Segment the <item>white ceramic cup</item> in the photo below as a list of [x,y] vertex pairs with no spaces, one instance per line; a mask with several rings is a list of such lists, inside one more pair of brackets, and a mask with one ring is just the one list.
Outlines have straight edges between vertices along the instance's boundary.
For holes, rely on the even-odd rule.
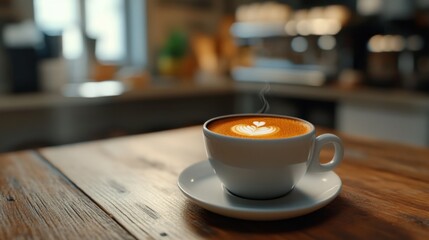
[[[226,189],[237,196],[253,199],[270,199],[282,196],[291,191],[307,171],[319,172],[324,171],[331,171],[339,164],[343,157],[343,147],[341,139],[335,135],[331,134],[323,134],[316,137],[315,128],[310,122],[297,118],[279,115],[267,114],[235,114],[213,118],[207,121],[203,126],[204,140],[209,161],[214,170]],[[224,135],[211,131],[207,126],[212,122],[223,118],[238,117],[241,116],[270,116],[293,119],[303,122],[309,126],[309,132],[298,136],[286,138],[264,139],[241,138]],[[319,159],[320,151],[325,144],[333,144],[335,149],[334,156],[330,162],[322,164]]]

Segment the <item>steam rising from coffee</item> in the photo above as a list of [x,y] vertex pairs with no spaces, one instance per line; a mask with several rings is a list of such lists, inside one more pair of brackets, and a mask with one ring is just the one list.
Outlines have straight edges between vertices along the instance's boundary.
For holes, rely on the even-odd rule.
[[259,91],[259,97],[263,103],[263,104],[262,108],[256,113],[264,113],[268,112],[270,107],[268,102],[265,97],[265,96],[270,90],[270,84],[268,83],[266,83],[264,87],[264,88]]

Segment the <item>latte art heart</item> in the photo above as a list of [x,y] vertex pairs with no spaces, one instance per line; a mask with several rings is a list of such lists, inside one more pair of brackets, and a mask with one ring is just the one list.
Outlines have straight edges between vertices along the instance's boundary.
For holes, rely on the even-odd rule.
[[241,124],[235,125],[230,129],[237,134],[241,135],[250,136],[258,136],[267,135],[275,133],[279,131],[279,128],[275,126],[264,126],[266,122],[253,122],[254,125],[249,125]]
[[254,121],[253,123],[256,127],[260,127],[265,125],[265,122],[263,121]]

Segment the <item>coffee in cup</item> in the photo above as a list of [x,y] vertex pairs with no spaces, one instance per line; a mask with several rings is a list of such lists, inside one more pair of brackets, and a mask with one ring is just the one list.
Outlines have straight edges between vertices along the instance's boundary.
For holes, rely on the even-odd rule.
[[[315,135],[315,128],[310,122],[297,118],[279,115],[267,114],[236,114],[213,118],[204,124],[203,129],[205,144],[209,162],[226,189],[233,194],[241,197],[253,199],[270,199],[282,196],[291,191],[307,171],[329,171],[335,168],[343,158],[343,147],[341,139],[332,134],[323,134],[317,137]],[[321,165],[319,158],[320,152],[325,144],[333,144],[335,148],[335,154],[330,162]]]
[[296,119],[276,116],[238,116],[234,117],[222,118],[211,122],[207,126],[208,129],[214,132],[224,135],[234,137],[245,138],[266,139],[285,138],[292,137],[304,134],[310,131],[311,127],[306,123]]

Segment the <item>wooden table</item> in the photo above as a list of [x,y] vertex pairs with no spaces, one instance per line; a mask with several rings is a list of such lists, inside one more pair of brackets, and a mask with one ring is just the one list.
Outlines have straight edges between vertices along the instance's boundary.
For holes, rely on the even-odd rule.
[[[201,130],[199,126],[194,127],[79,144],[9,153],[0,155],[0,239],[267,239],[426,239],[429,235],[429,149],[418,148],[389,143],[353,138],[339,133],[345,144],[345,160],[336,171],[343,181],[343,189],[339,196],[327,206],[308,215],[286,220],[265,222],[238,220],[214,214],[195,205],[186,198],[177,187],[177,180],[181,171],[192,164],[206,159]],[[322,151],[322,157],[327,158],[331,150]]]

